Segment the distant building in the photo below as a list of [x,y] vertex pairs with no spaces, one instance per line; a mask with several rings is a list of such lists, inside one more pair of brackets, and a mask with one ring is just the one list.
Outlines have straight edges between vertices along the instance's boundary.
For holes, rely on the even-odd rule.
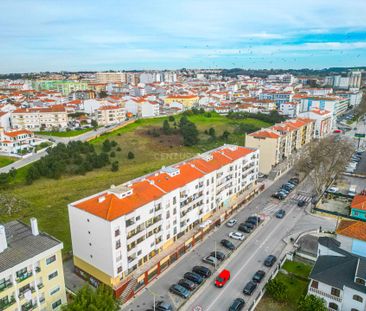
[[98,124],[98,125],[103,126],[121,123],[126,120],[126,113],[125,108],[117,105],[105,105],[100,107],[95,110],[96,116],[96,120]]
[[198,104],[199,98],[198,96],[194,95],[169,95],[164,99],[164,103],[166,104],[170,104],[173,102],[181,103],[184,107],[185,109],[189,109],[193,107],[194,105]]
[[366,221],[366,195],[362,194],[357,194],[353,199],[350,206],[351,210],[351,214],[350,215],[361,220]]
[[311,110],[310,111],[299,114],[299,117],[304,118],[308,118],[314,120],[315,120],[314,127],[314,138],[322,138],[332,133],[333,125],[333,117],[331,112],[326,110],[322,110],[315,108]]
[[126,83],[127,81],[127,73],[123,72],[97,72],[95,75],[95,79],[97,83],[104,83],[102,84],[117,82],[121,82]]
[[32,131],[26,130],[18,130],[6,131],[2,128],[0,128],[0,152],[11,154],[16,154],[22,151],[22,150],[33,149],[35,141],[34,135]]
[[346,220],[341,220],[336,231],[337,235],[337,240],[341,242],[342,248],[352,253],[366,258],[366,222],[362,221]]
[[0,226],[0,310],[60,310],[62,304],[66,304],[66,296],[61,251],[63,247],[63,243],[44,233],[38,231],[37,219],[31,218],[31,227],[19,221],[12,221]]

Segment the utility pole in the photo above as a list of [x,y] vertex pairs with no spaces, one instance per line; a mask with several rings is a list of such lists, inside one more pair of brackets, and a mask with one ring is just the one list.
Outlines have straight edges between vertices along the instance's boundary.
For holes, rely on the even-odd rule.
[[157,294],[152,291],[148,288],[144,288],[153,296],[153,310],[156,311],[156,298],[155,298]]

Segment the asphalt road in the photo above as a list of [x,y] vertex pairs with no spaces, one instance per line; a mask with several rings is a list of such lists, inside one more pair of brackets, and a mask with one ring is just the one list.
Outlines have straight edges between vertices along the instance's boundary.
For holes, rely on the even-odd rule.
[[[287,244],[282,240],[292,234],[298,234],[302,232],[317,229],[321,226],[328,229],[335,229],[335,223],[334,219],[326,219],[313,216],[305,212],[303,208],[297,207],[295,200],[291,199],[281,202],[271,198],[271,194],[290,177],[285,175],[240,211],[234,218],[238,219],[239,223],[254,213],[262,214],[266,219],[264,223],[245,239],[242,245],[219,267],[217,272],[209,279],[204,284],[186,303],[180,310],[192,310],[199,305],[202,311],[227,310],[231,302],[237,297],[245,298],[248,307],[258,291],[254,293],[252,299],[245,297],[242,293],[243,288],[257,270],[264,269],[263,262],[266,256],[270,254],[279,255]],[[149,287],[149,291],[143,289],[132,302],[121,309],[126,311],[145,310],[152,307],[154,293],[156,300],[170,301],[177,309],[184,300],[168,292],[169,286],[179,280],[186,271],[190,271],[194,265],[204,265],[214,270],[211,266],[204,264],[201,259],[215,249],[228,253],[219,243],[222,238],[228,238],[228,233],[234,230],[224,225],[217,229],[213,233],[175,264],[166,271],[155,281]],[[214,277],[224,268],[229,269],[231,273],[231,279],[221,290],[213,286]],[[311,184],[299,186],[293,193],[294,198],[300,192],[303,197],[311,191]],[[276,219],[273,214],[280,208],[284,208],[287,213],[284,219]],[[241,244],[237,241],[233,241],[237,245]]]

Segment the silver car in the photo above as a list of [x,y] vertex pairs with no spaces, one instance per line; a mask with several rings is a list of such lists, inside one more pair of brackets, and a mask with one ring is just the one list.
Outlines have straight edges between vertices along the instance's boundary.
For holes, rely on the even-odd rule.
[[219,262],[220,261],[216,258],[212,256],[207,256],[205,257],[201,260],[204,260],[202,261],[213,266],[217,266]]
[[239,220],[233,218],[229,220],[226,224],[226,226],[231,227],[233,227],[238,221]]

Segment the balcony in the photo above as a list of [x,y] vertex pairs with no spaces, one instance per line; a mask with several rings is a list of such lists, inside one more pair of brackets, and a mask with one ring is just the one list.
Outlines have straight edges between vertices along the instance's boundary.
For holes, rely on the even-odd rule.
[[314,293],[318,296],[328,297],[326,298],[331,299],[335,301],[340,302],[342,301],[342,298],[340,297],[335,296],[331,294],[324,292],[318,289],[316,289],[312,287],[311,288],[310,286],[309,291]]
[[35,267],[35,269],[36,273],[40,273],[41,272],[41,268],[39,266]]
[[16,281],[18,283],[19,283],[31,277],[33,274],[32,272],[29,272],[25,273],[19,276],[17,276]]
[[43,283],[40,283],[37,285],[38,289],[42,289],[44,287]]
[[12,283],[10,280],[6,280],[8,281],[5,281],[5,283],[1,284],[0,288],[0,292],[1,292],[7,289],[8,288],[12,287],[13,284]]
[[16,302],[15,298],[14,296],[10,296],[12,297],[6,301],[2,300],[2,302],[0,302],[0,310],[5,310]]
[[21,307],[21,311],[26,311],[33,310],[37,308],[37,303],[29,302],[27,303],[22,305]]

